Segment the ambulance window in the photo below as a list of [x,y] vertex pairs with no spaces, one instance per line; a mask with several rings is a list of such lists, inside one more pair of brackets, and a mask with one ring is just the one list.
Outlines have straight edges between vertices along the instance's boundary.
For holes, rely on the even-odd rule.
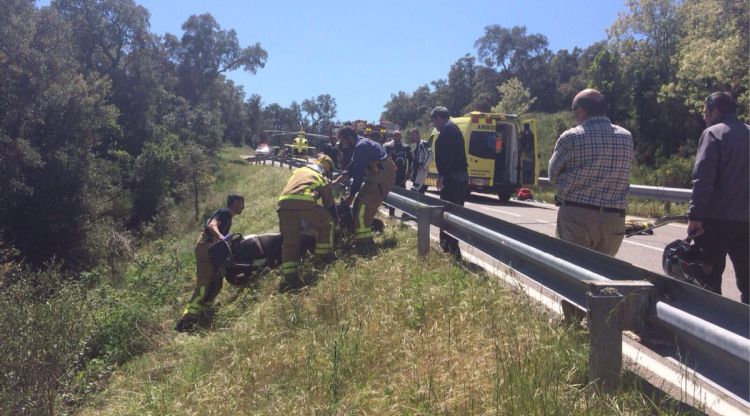
[[495,137],[495,132],[491,131],[475,131],[471,133],[469,144],[469,154],[478,158],[491,159],[495,159],[495,148],[496,144]]

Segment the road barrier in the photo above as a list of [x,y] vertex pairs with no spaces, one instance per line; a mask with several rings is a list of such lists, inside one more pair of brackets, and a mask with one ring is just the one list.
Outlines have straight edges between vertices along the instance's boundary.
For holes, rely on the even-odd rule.
[[[691,198],[692,190],[683,188],[675,188],[630,184],[628,196],[659,200],[667,202],[673,202],[688,203]],[[550,186],[549,178],[543,177],[539,177],[539,185]]]
[[[496,260],[508,265],[559,295],[565,304],[563,309],[585,311],[590,333],[590,378],[600,390],[607,391],[617,387],[622,363],[621,349],[623,329],[638,332],[644,345],[659,347],[659,352],[672,357],[736,396],[744,408],[750,409],[750,308],[746,305],[707,291],[679,280],[643,269],[618,259],[548,236],[473,210],[402,188],[393,187],[383,204],[403,212],[417,220],[418,252],[422,256],[429,251],[429,228],[435,226]],[[293,166],[303,166],[305,162],[297,159],[255,158],[254,163],[278,162]]]

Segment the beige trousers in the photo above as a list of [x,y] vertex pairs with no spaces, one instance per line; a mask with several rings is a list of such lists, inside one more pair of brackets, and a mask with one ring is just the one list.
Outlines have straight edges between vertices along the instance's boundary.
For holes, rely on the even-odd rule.
[[619,213],[605,212],[591,209],[564,205],[559,207],[557,218],[557,225],[556,234],[558,238],[614,257],[619,249],[624,237],[625,223],[625,216]]

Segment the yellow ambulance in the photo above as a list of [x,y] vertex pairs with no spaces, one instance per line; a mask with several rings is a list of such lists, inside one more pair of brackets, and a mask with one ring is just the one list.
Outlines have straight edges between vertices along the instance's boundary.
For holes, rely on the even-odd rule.
[[[521,119],[513,114],[487,113],[474,111],[460,117],[451,118],[452,122],[457,125],[463,134],[469,175],[468,192],[494,193],[503,201],[507,201],[520,187],[530,187],[537,184],[539,173],[539,162],[537,152],[536,123],[534,119]],[[428,166],[429,174],[425,184],[429,186],[436,186],[437,170],[433,159]],[[432,142],[433,152],[438,132],[434,128],[428,138]]]

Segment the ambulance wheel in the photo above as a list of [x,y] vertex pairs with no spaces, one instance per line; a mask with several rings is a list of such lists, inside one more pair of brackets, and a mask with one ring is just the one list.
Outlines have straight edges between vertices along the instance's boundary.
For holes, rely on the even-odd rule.
[[499,191],[498,193],[498,197],[501,202],[505,202],[509,201],[514,192],[510,191]]

